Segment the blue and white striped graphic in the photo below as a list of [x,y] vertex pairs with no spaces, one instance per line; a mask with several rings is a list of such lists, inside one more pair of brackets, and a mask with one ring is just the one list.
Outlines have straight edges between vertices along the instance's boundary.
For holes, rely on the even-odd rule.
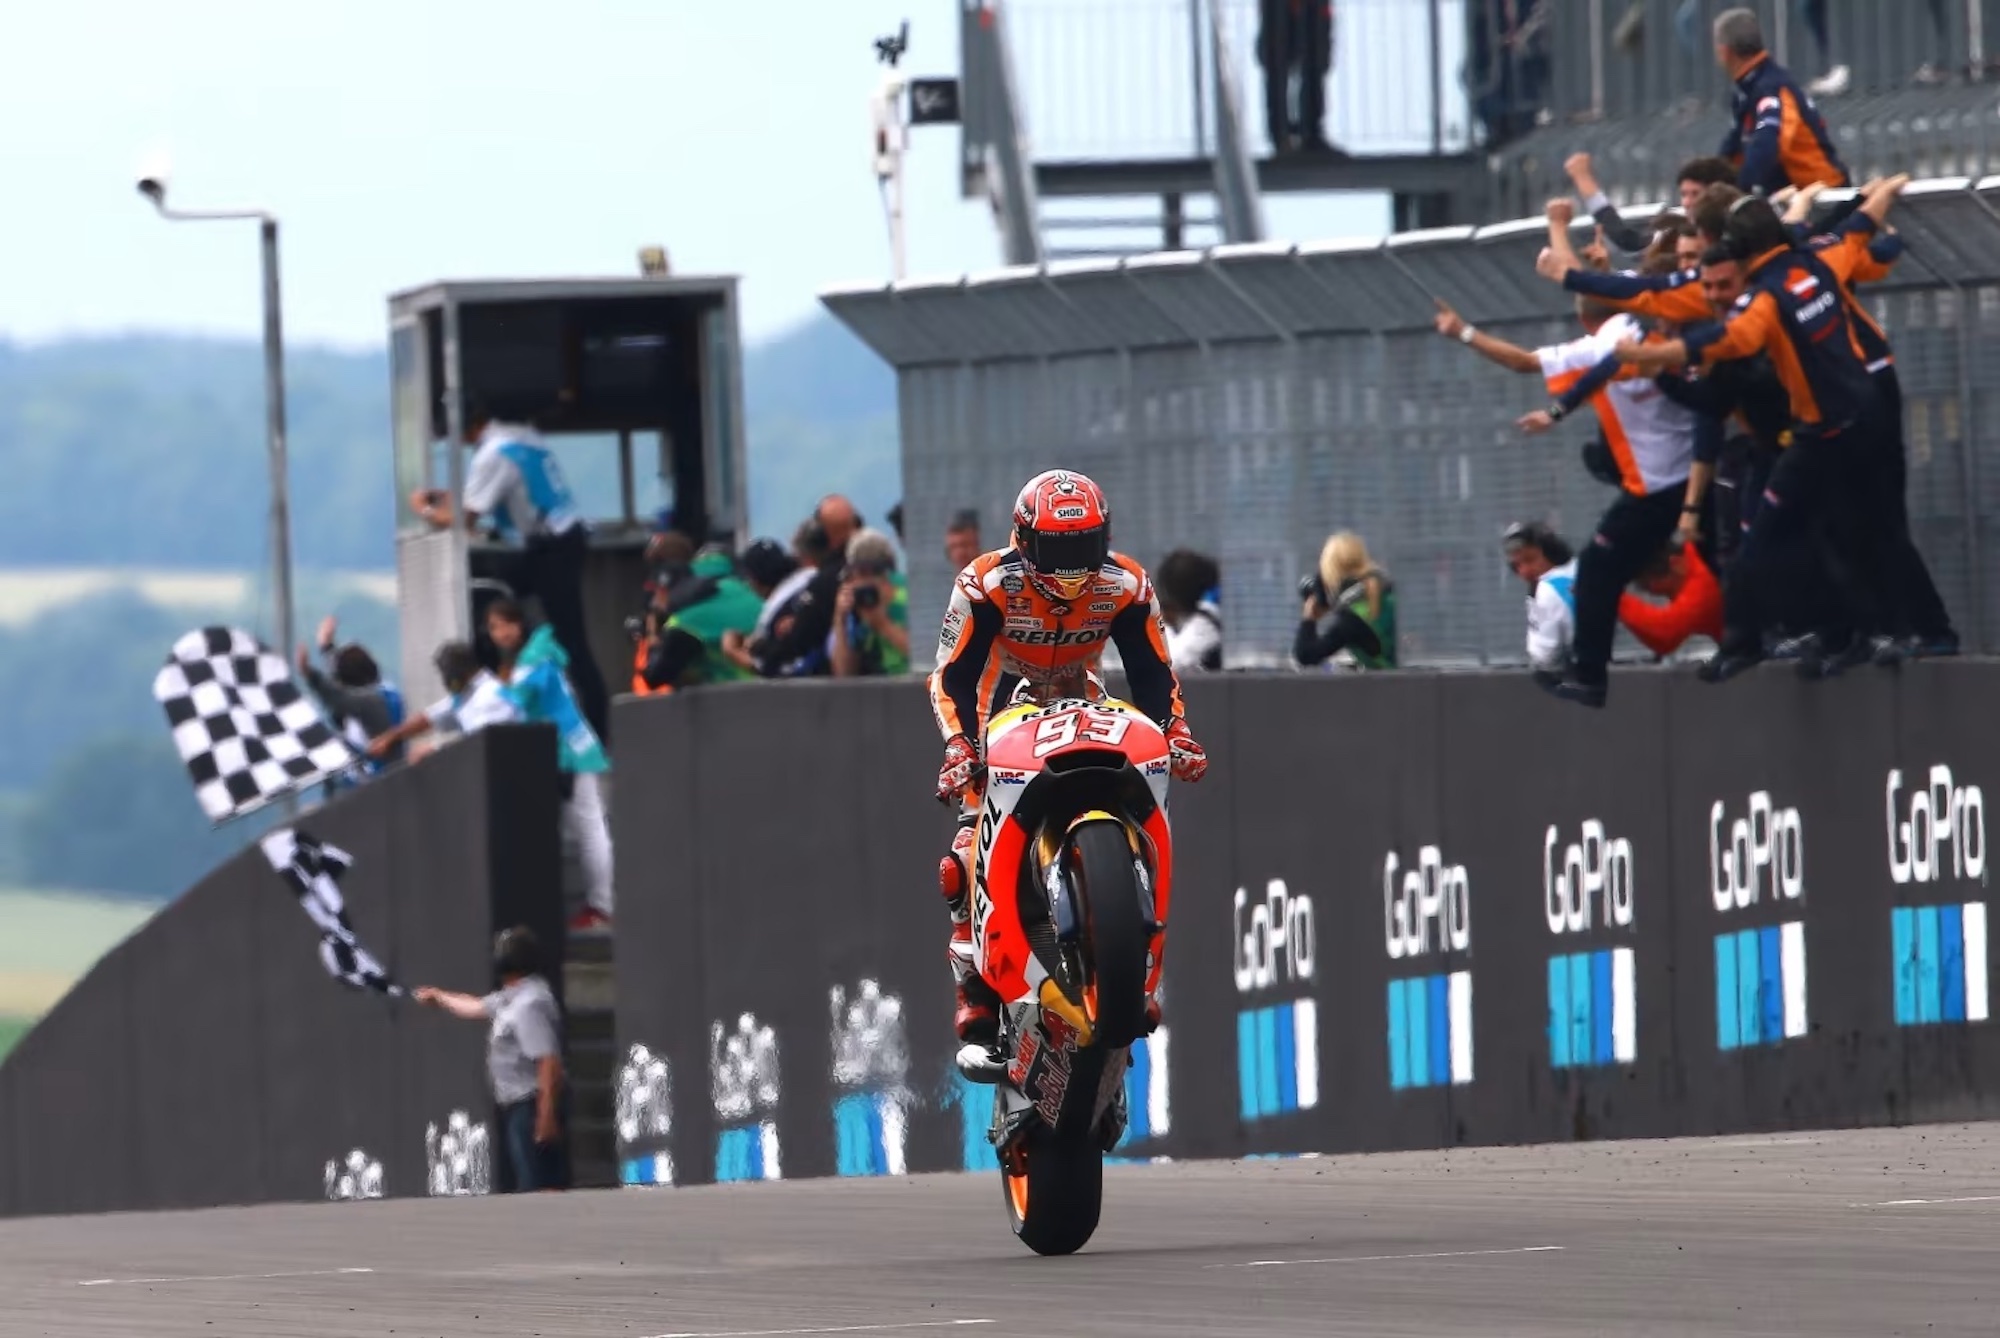
[[1803,921],[1790,921],[1780,925],[1725,933],[1715,937],[1717,1044],[1723,1050],[1778,1044],[1807,1033],[1807,975]]
[[1316,1107],[1319,1095],[1316,1004],[1310,998],[1239,1011],[1237,1027],[1240,1119],[1249,1122]]
[[621,1161],[621,1183],[626,1186],[643,1186],[670,1185],[674,1183],[671,1155],[662,1152],[644,1155],[626,1158]]
[[1892,911],[1895,1019],[1900,1027],[1952,1022],[1989,1020],[1987,910],[1984,901],[1957,905],[1898,907]]
[[1554,956],[1548,963],[1548,1032],[1552,1066],[1558,1069],[1632,1063],[1636,1061],[1636,1000],[1635,955],[1631,948],[1617,948]]
[[714,1180],[719,1183],[762,1180],[777,1180],[781,1178],[778,1135],[775,1122],[766,1121],[759,1124],[723,1130],[717,1135],[715,1173]]
[[1473,1081],[1472,980],[1469,970],[1389,981],[1388,986],[1388,1042],[1392,1089],[1465,1084]]
[[1124,1080],[1128,1128],[1120,1143],[1121,1147],[1168,1133],[1171,1127],[1169,1075],[1169,1028],[1161,1027],[1151,1035],[1136,1042],[1130,1047],[1130,1060]]
[[833,1107],[836,1147],[836,1172],[842,1176],[902,1175],[907,1172],[905,1153],[907,1126],[906,1100],[900,1092],[854,1092],[836,1098]]

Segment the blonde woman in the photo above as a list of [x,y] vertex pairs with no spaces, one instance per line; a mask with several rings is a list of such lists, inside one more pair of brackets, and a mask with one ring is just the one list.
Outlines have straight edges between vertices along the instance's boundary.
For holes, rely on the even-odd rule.
[[[1375,565],[1361,537],[1345,531],[1330,536],[1321,552],[1317,574],[1302,582],[1305,600],[1294,646],[1294,657],[1301,666],[1319,666],[1342,650],[1348,651],[1359,668],[1374,670],[1396,667],[1395,590],[1388,576]],[[1320,623],[1331,614],[1331,621],[1322,632]]]

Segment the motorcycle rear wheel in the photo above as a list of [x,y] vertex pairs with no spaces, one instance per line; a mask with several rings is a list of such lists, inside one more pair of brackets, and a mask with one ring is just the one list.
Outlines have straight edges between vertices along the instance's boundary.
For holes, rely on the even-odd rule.
[[1002,1188],[1012,1230],[1018,1239],[1036,1253],[1049,1256],[1072,1254],[1089,1241],[1100,1219],[1103,1182],[1103,1156],[1088,1138],[1058,1137],[1044,1128],[1028,1133],[1019,1154],[1024,1173],[1016,1177],[1003,1167]]
[[1146,1033],[1145,1010],[1151,931],[1147,922],[1133,854],[1124,827],[1114,822],[1094,821],[1076,830],[1072,841],[1081,871],[1081,889],[1087,910],[1093,982],[1096,989],[1094,1044],[1114,1049],[1127,1046]]

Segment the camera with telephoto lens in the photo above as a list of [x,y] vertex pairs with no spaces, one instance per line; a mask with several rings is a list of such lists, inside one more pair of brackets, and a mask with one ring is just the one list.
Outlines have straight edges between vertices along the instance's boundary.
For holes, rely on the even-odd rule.
[[1323,605],[1329,602],[1326,588],[1322,577],[1316,572],[1301,577],[1298,584],[1299,597],[1303,600],[1316,600]]

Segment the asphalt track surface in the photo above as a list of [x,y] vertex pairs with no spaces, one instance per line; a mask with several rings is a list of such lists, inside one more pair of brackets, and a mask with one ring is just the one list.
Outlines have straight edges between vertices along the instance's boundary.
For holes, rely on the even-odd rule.
[[1106,1220],[1086,1253],[1052,1261],[1029,1256],[1007,1235],[994,1177],[944,1176],[460,1200],[289,1206],[0,1222],[0,1335],[189,1335],[612,1338],[770,1338],[842,1333],[861,1338],[1251,1335],[1991,1335],[2000,1332],[2000,1124],[1762,1137],[1118,1168],[1108,1174]]

